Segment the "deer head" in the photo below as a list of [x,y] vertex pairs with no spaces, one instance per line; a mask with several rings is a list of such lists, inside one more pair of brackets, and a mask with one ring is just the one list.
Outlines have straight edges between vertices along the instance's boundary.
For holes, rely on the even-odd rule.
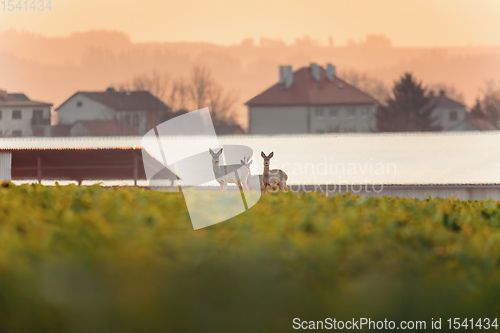
[[210,153],[212,157],[212,161],[213,165],[219,166],[219,158],[222,153],[223,149],[224,148],[221,148],[218,153],[214,153],[212,149],[209,149],[209,153]]
[[270,159],[274,156],[274,152],[271,152],[267,157],[264,152],[261,152],[261,155],[264,160],[264,166],[270,166]]

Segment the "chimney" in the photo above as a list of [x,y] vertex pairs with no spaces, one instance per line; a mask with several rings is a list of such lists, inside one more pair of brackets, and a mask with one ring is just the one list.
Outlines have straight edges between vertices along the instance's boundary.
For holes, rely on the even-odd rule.
[[5,102],[8,98],[8,94],[6,90],[0,90],[0,100],[5,100]]
[[329,63],[328,63],[326,67],[326,76],[329,81],[333,81],[333,77],[336,76],[336,67]]
[[286,72],[286,67],[288,66],[279,66],[279,84],[281,85],[285,84]]
[[320,69],[319,65],[315,64],[316,63],[311,63],[310,66],[313,78],[317,81],[320,81]]
[[439,95],[444,97],[445,95],[446,97],[446,93],[444,89],[440,89],[439,91]]
[[286,71],[285,82],[285,89],[289,89],[292,85],[294,80],[293,73],[293,71],[292,66],[286,66],[285,71]]

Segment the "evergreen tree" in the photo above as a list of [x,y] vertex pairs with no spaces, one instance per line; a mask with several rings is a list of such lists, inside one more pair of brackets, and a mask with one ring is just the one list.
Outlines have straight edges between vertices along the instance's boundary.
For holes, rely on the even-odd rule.
[[441,130],[441,126],[435,124],[435,119],[432,114],[435,107],[432,102],[432,95],[426,91],[421,82],[417,82],[411,73],[405,73],[394,85],[391,96],[387,99],[385,106],[379,106],[377,114],[377,130],[383,132],[396,132],[419,131],[437,131]]

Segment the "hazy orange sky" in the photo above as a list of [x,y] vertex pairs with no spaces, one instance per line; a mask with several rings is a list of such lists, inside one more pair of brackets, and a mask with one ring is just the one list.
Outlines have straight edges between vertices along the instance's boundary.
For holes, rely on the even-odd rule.
[[296,1],[272,0],[237,1],[233,0],[182,0],[176,1],[152,0],[51,0],[52,10],[40,12],[9,12],[0,7],[0,30],[12,29],[25,30],[49,36],[64,36],[76,31],[96,29],[109,29],[127,32],[133,41],[205,41],[226,44],[236,43],[247,37],[263,37],[280,38],[289,43],[297,37],[308,35],[326,44],[329,36],[333,38],[335,45],[344,45],[350,39],[359,40],[369,33],[383,34],[391,38],[394,46],[439,46],[480,45],[500,45],[500,0],[325,0]]

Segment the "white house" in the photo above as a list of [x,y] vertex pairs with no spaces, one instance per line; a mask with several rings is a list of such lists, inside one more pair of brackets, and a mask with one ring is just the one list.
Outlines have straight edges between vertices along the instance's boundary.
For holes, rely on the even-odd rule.
[[[100,133],[97,135],[142,135],[157,124],[160,113],[168,110],[168,107],[160,100],[147,91],[117,91],[109,87],[106,91],[98,92],[87,92],[81,91],[77,92],[63,103],[56,109],[57,115],[57,125],[54,132],[62,132],[58,130],[62,128],[67,132],[63,135],[95,135],[92,133]],[[106,134],[103,134],[103,129]]]
[[442,127],[442,131],[456,131],[475,130],[476,128],[467,120],[467,113],[465,105],[448,97],[444,90],[440,90],[438,95],[432,97],[431,102],[435,107],[432,113],[432,117],[436,119],[434,124]]
[[293,73],[291,66],[279,66],[279,82],[247,102],[249,121],[249,134],[283,134],[306,133],[359,132],[370,132],[375,129],[376,121],[376,112],[378,101],[366,93],[345,82],[336,76],[336,68],[328,63],[326,69],[314,63],[307,67],[303,67]]
[[53,104],[30,100],[24,93],[8,93],[4,90],[0,90],[0,137],[19,137],[42,136],[49,136],[50,126],[50,110]]

